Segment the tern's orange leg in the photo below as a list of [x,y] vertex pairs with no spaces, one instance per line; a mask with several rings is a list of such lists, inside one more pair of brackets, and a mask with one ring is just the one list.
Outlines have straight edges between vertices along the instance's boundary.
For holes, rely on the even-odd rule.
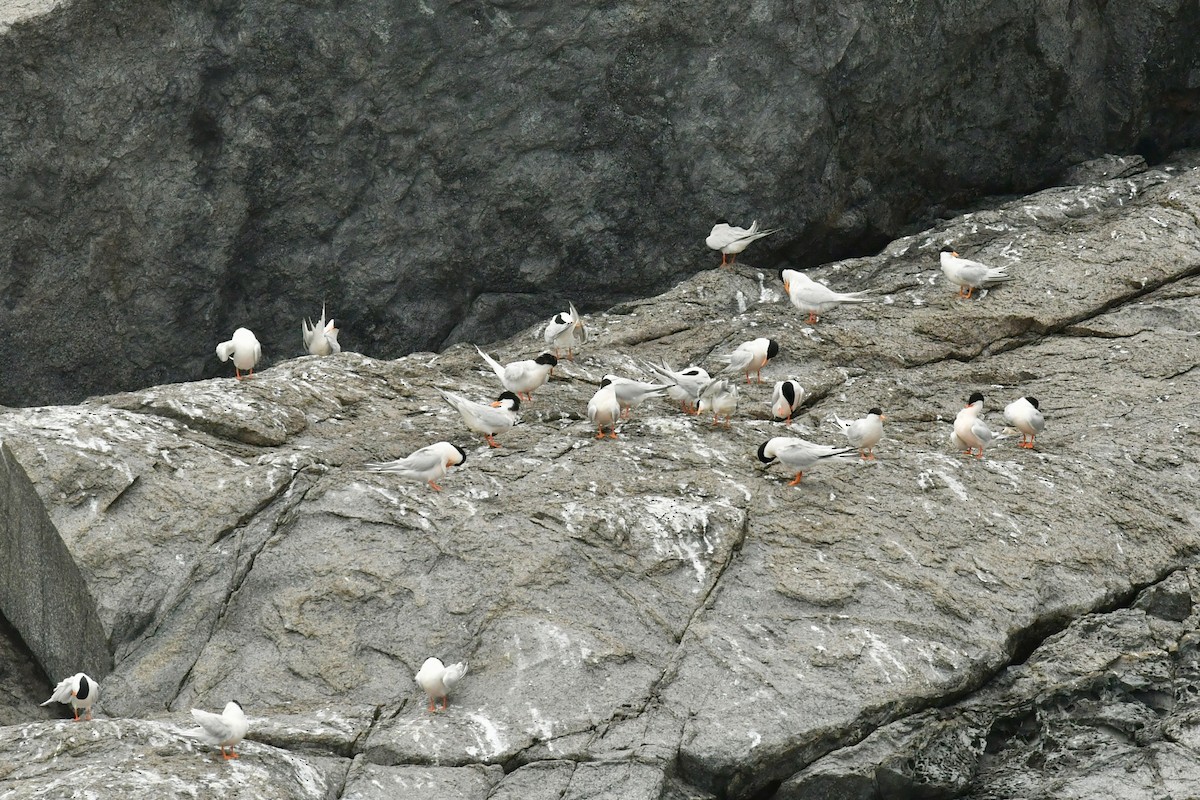
[[613,439],[617,439],[618,435],[615,429],[615,427],[613,427],[610,431],[609,436]]
[[428,481],[428,483],[434,490],[442,492],[443,488],[432,480]]
[[966,289],[965,299],[970,299],[973,293],[974,287],[968,286]]
[[440,709],[445,711],[448,707],[448,696],[442,698],[442,703]]
[[757,381],[760,385],[763,382],[761,376],[761,368],[759,368],[756,373],[757,375]]
[[797,485],[802,482],[803,472],[797,472],[795,478],[786,485],[793,486]]
[[75,722],[80,721],[80,719],[78,713],[78,709],[73,708],[74,720]]
[[819,318],[814,312],[810,312],[807,319],[808,324],[815,324],[818,322]]
[[602,427],[598,427],[597,433],[595,439],[602,439],[606,437],[603,431]]
[[493,434],[486,434],[485,438],[491,448],[499,448],[500,446],[494,439]]

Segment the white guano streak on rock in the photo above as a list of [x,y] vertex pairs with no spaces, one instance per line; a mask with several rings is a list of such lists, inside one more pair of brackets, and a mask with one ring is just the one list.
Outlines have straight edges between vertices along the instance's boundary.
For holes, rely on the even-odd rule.
[[507,746],[496,724],[481,714],[474,712],[468,712],[467,716],[473,723],[472,733],[476,739],[477,747],[467,747],[465,752],[486,762],[504,752]]

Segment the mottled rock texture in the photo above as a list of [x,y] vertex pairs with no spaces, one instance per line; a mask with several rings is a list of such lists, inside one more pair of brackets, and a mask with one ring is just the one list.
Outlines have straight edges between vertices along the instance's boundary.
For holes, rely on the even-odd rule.
[[[1197,449],[1200,373],[1200,156],[1157,168],[1050,190],[943,222],[866,257],[811,270],[837,290],[868,289],[872,303],[831,310],[812,326],[785,300],[776,274],[751,265],[705,271],[661,295],[588,316],[591,341],[521,408],[521,422],[490,450],[436,394],[439,386],[485,400],[499,392],[492,374],[468,345],[386,361],[353,354],[286,361],[242,383],[225,377],[0,414],[0,437],[31,480],[85,580],[114,659],[92,724],[35,722],[0,737],[18,749],[28,737],[100,737],[119,763],[147,747],[198,772],[215,767],[164,732],[115,739],[113,726],[151,724],[238,698],[255,721],[240,769],[305,762],[333,795],[382,798],[420,785],[429,797],[663,798],[1087,796],[1104,774],[1128,797],[1172,796],[1188,775],[1199,737],[1194,657]],[[728,429],[653,399],[619,427],[619,439],[596,440],[583,409],[606,372],[637,376],[648,359],[717,369],[738,343],[766,334],[782,345],[759,385],[742,383],[742,403]],[[855,418],[877,404],[889,415],[877,462],[826,466],[789,487],[790,474],[754,458],[762,441],[790,433],[833,444],[841,437],[831,417]],[[999,407],[1022,394],[1038,397],[1049,421],[1032,451],[1003,438],[976,460],[949,445],[950,420],[974,390],[986,393],[987,422],[1000,429]],[[362,468],[442,438],[460,443],[469,456],[444,479],[445,492]],[[1010,268],[1013,283],[960,300],[936,266],[941,246]],[[446,711],[431,715],[412,675],[428,655],[471,662]],[[771,381],[795,377],[811,394],[791,428],[768,418]],[[505,362],[540,351],[540,327],[493,348]],[[37,779],[95,757],[37,761]],[[1076,173],[1095,177],[1116,168],[1111,162]]]
[[1200,141],[1200,14],[1194,0],[1130,3],[940,0],[758,2],[737,8],[710,0],[595,3],[189,0],[15,2],[0,2],[0,256],[1,404],[30,405],[222,374],[212,348],[242,324],[256,331],[274,362],[300,354],[299,322],[327,300],[348,348],[379,358],[511,334],[573,300],[586,311],[655,292],[716,263],[701,242],[718,217],[783,228],[754,247],[761,266],[808,265],[881,246],[918,218],[928,221],[985,193],[1023,192],[1046,185],[1068,165],[1103,153],[1140,151],[1151,157]]

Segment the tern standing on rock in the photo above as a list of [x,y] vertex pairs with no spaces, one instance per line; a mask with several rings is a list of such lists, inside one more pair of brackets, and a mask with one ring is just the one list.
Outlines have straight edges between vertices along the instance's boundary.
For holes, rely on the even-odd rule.
[[434,701],[441,700],[441,710],[445,710],[448,706],[448,696],[450,689],[468,672],[468,665],[465,661],[446,666],[439,658],[431,657],[425,660],[415,677],[416,682],[426,693],[430,701],[429,712],[435,712],[438,708]]
[[959,257],[958,253],[949,248],[943,248],[940,254],[941,269],[948,280],[959,287],[958,295],[968,300],[975,289],[985,288],[1013,280],[1004,267],[990,267],[980,262]]
[[91,712],[92,706],[98,697],[99,689],[97,682],[81,672],[59,682],[50,699],[40,704],[42,707],[54,702],[70,704],[74,714],[75,721],[79,721],[79,713],[81,709],[85,712],[85,719],[90,721],[92,717]]
[[573,350],[587,342],[587,332],[579,313],[571,302],[569,302],[569,311],[556,314],[547,326],[544,332],[544,340],[547,345],[555,349],[555,357],[560,359],[563,348],[567,350],[567,358],[573,360]]
[[[726,221],[720,220],[711,230],[705,242],[710,249],[717,250],[722,253],[722,259],[721,266],[734,263],[737,255],[745,250],[753,242],[775,232],[779,229],[759,230],[757,220],[754,221],[749,229],[729,225]],[[732,256],[727,263],[726,256]]]
[[[239,758],[233,748],[241,742],[248,731],[248,723],[241,706],[237,701],[229,701],[220,715],[195,708],[191,709],[192,716],[200,726],[200,730],[192,734],[207,744],[219,746],[224,760]],[[225,752],[228,747],[229,753]]]
[[1006,406],[1003,413],[1006,421],[1020,432],[1021,436],[1018,446],[1027,449],[1033,449],[1035,436],[1044,429],[1045,421],[1040,409],[1039,401],[1033,397],[1027,396],[1019,398]]
[[306,317],[302,322],[302,338],[307,352],[312,355],[325,356],[340,353],[342,348],[338,342],[338,335],[339,331],[332,319],[326,320],[326,309],[323,303],[321,318],[315,326]]
[[466,459],[466,454],[462,449],[449,442],[441,441],[416,450],[407,457],[387,462],[370,463],[365,465],[368,470],[373,472],[399,474],[403,477],[427,482],[434,490],[442,491],[442,487],[435,482],[444,476],[450,467],[462,465]]
[[982,459],[985,447],[992,441],[998,438],[978,416],[982,412],[984,401],[983,393],[975,392],[969,398],[966,406],[957,413],[950,440],[966,454]]
[[761,370],[770,360],[779,354],[780,350],[779,344],[774,340],[767,338],[759,338],[740,344],[729,356],[724,356],[723,360],[728,361],[728,366],[722,371],[744,373],[746,377],[746,383],[750,383],[750,373],[757,373],[757,383],[762,383]]
[[807,320],[808,324],[815,324],[820,319],[818,315],[829,311],[843,303],[858,303],[867,302],[863,292],[843,293],[836,292],[810,278],[805,274],[795,270],[785,269],[780,271],[780,276],[791,303],[799,310],[808,314]]
[[236,329],[231,340],[217,344],[216,352],[218,358],[223,362],[232,359],[235,366],[235,376],[238,380],[242,379],[241,371],[248,371],[248,377],[253,377],[253,368],[261,358],[261,346],[254,334],[247,328],[241,327]]
[[439,389],[440,393],[449,405],[459,413],[469,430],[483,434],[490,447],[495,448],[501,447],[494,439],[495,435],[508,431],[516,424],[520,400],[514,392],[506,391],[501,393],[497,400],[488,405],[473,402],[459,395]]

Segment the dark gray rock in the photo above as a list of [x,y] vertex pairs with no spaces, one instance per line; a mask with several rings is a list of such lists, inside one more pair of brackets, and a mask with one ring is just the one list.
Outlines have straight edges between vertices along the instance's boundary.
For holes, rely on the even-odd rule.
[[[1125,608],[1082,618],[1038,647],[1027,662],[1008,669],[971,698],[942,710],[925,712],[881,728],[859,744],[831,754],[785,782],[777,798],[850,797],[960,797],[983,800],[1017,797],[1076,798],[1098,797],[1133,798],[1186,796],[1193,791],[1196,753],[1200,740],[1200,709],[1195,682],[1198,676],[1194,615],[1170,624],[1157,623],[1141,609]],[[930,776],[969,775],[969,781],[952,780],[942,792],[928,792],[929,783],[905,785],[904,779]],[[1194,582],[1195,569],[1174,573],[1150,590]]]
[[[29,476],[86,584],[115,657],[95,715],[145,717],[240,699],[257,719],[253,737],[323,771],[332,790],[370,794],[374,781],[433,780],[429,792],[520,794],[538,778],[577,796],[691,798],[779,796],[906,795],[1025,795],[1082,797],[1132,762],[1110,742],[1148,742],[1162,771],[1134,769],[1119,779],[1146,794],[1178,786],[1200,672],[1195,653],[1193,579],[1172,578],[1200,548],[1194,501],[1200,314],[1200,162],[1193,157],[1126,178],[1039,193],[944,222],[891,244],[877,257],[843,261],[812,272],[838,289],[869,289],[873,303],[833,310],[809,326],[783,297],[777,277],[750,266],[707,270],[664,294],[587,317],[592,337],[574,362],[564,361],[494,451],[468,432],[435,389],[495,397],[494,376],[467,345],[385,362],[355,354],[289,360],[240,383],[229,378],[145,389],[68,407],[4,411],[0,436]],[[762,385],[741,383],[742,404],[727,429],[654,399],[619,427],[619,439],[597,441],[583,411],[606,372],[638,375],[646,359],[717,369],[737,343],[766,334],[782,345]],[[878,404],[889,416],[877,461],[817,469],[798,486],[754,456],[763,440],[788,433],[836,443],[833,415],[853,417]],[[976,388],[987,394],[987,421],[999,429],[998,407],[1022,394],[1040,397],[1049,423],[1032,452],[1002,438],[980,461],[949,445],[950,419]],[[461,444],[469,458],[444,479],[445,492],[362,468],[443,438]],[[1016,280],[970,300],[957,299],[936,265],[942,245],[1009,266]],[[471,662],[446,711],[430,714],[412,676],[428,655]],[[1066,761],[1022,766],[1020,745],[1040,715],[1048,715],[1049,742],[1072,741]],[[796,377],[811,394],[790,428],[769,419],[770,381]],[[538,326],[492,350],[504,361],[540,350]],[[1175,726],[1155,732],[1167,709]]]
[[88,586],[77,565],[75,556],[63,542],[28,476],[7,447],[0,443],[0,517],[3,527],[0,537],[0,608],[21,634],[54,682],[81,671],[98,678],[106,677],[112,665],[107,633],[103,628]]
[[1139,151],[1152,159],[1199,138],[1196,109],[1200,19],[1187,1],[1091,4],[922,0],[900,4],[771,0],[735,14],[724,3],[575,5],[339,2],[45,0],[0,8],[0,150],[6,155],[0,199],[0,327],[6,334],[0,404],[27,405],[226,373],[212,349],[239,325],[255,330],[273,363],[300,353],[299,321],[326,300],[347,348],[380,357],[507,335],[560,309],[568,296],[586,311],[660,290],[717,262],[701,242],[715,219],[758,220],[784,230],[754,247],[752,264],[804,266],[877,247],[913,225],[985,195],[1045,186],[1071,164],[1105,153]]

